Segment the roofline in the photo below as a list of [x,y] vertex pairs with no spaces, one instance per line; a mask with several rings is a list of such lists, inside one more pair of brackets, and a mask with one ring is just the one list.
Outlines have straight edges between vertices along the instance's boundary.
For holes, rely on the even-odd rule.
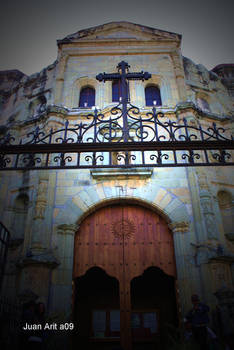
[[163,33],[166,33],[178,36],[178,37],[181,42],[182,36],[182,34],[181,34],[160,29],[151,27],[144,25],[126,21],[112,21],[114,22],[110,22],[99,25],[93,27],[85,28],[87,29],[82,29],[74,33],[70,34],[62,39],[58,39],[57,41],[57,45],[62,44],[70,43],[71,41],[72,40],[68,37],[71,37],[79,33],[97,30],[99,27],[100,29],[103,27],[112,24],[119,24],[117,25],[126,24],[124,23],[141,27],[143,27],[152,31],[154,31],[156,30]]
[[230,67],[234,68],[234,64],[232,63],[228,64],[220,64],[216,66],[211,70],[214,71],[215,71],[225,67],[227,68]]

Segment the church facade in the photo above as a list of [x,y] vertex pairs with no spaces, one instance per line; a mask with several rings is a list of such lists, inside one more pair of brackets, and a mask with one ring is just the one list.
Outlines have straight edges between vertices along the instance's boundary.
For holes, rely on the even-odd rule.
[[[96,339],[121,339],[121,345],[130,350],[132,342],[137,344],[140,328],[143,340],[157,336],[168,322],[177,326],[191,306],[191,295],[196,294],[211,307],[211,315],[224,299],[233,306],[234,280],[234,255],[233,206],[234,186],[233,167],[218,166],[200,167],[134,167],[134,156],[130,167],[121,166],[123,159],[120,153],[112,151],[112,161],[118,168],[67,169],[0,171],[0,220],[11,234],[7,260],[2,286],[2,294],[7,295],[10,300],[24,300],[33,296],[44,302],[51,320],[68,321],[75,320],[80,328],[80,334],[94,343]],[[129,100],[144,115],[152,110],[153,105],[170,120],[180,124],[184,117],[188,125],[209,127],[213,122],[231,134],[234,108],[234,64],[220,65],[209,71],[201,64],[197,65],[181,54],[181,35],[126,22],[113,22],[71,34],[58,42],[58,57],[54,64],[29,77],[18,71],[0,71],[1,112],[0,129],[2,136],[10,130],[17,137],[22,137],[38,126],[46,133],[63,127],[67,121],[74,126],[79,122],[88,123],[88,115],[94,112],[94,106],[106,116],[121,98],[121,90],[117,79],[98,81],[95,77],[101,73],[117,73],[117,65],[123,61],[128,63],[130,72],[150,72],[150,79],[129,80]]]

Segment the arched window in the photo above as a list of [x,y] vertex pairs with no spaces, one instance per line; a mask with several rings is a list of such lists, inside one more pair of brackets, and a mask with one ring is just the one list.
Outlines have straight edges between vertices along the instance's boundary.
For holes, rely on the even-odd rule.
[[121,97],[121,93],[119,92],[121,92],[120,85],[120,80],[114,80],[112,84],[112,102],[119,102],[119,98]]
[[160,90],[157,86],[152,85],[145,87],[145,94],[146,106],[152,106],[154,105],[154,101],[156,101],[156,106],[161,106],[162,104]]
[[208,102],[204,98],[198,97],[197,100],[197,104],[198,106],[201,110],[210,112],[210,107]]
[[95,106],[95,89],[91,87],[85,87],[81,89],[79,103],[79,107],[90,107]]

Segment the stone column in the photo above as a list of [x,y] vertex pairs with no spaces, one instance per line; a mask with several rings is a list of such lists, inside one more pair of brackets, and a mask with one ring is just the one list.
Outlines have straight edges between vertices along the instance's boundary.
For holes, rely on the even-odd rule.
[[190,299],[192,291],[192,284],[191,279],[192,275],[191,266],[188,262],[189,253],[186,246],[186,240],[187,242],[186,236],[189,230],[189,222],[172,222],[169,226],[173,233],[174,246],[177,272],[178,297],[179,311],[180,316],[185,314],[190,305]]
[[49,171],[40,171],[38,174],[38,184],[35,202],[35,206],[31,223],[31,241],[28,248],[23,256],[19,260],[17,264],[21,271],[21,276],[19,288],[19,292],[24,294],[25,291],[29,291],[39,296],[39,297],[47,306],[50,288],[51,270],[59,265],[59,261],[55,256],[53,250],[49,247],[50,223],[50,213],[48,214],[46,209],[48,201],[48,191]]
[[185,80],[185,76],[184,71],[182,58],[181,54],[179,50],[177,50],[173,52],[172,57],[174,68],[174,69],[178,91],[180,102],[185,101],[187,100],[186,89]]
[[49,171],[41,171],[39,174],[39,180],[36,198],[32,227],[31,240],[31,249],[35,255],[35,253],[39,253],[46,248],[46,238],[45,236],[47,231],[47,227],[48,223],[45,222],[45,214],[47,203],[47,193],[48,189]]
[[73,268],[74,239],[75,234],[78,229],[77,225],[73,224],[63,224],[58,226],[57,225],[58,245],[58,256],[60,261],[60,265],[54,272],[52,278],[52,294],[51,303],[52,307],[51,312],[58,314],[65,320],[71,320],[72,306],[72,290]]
[[59,62],[58,64],[56,81],[55,90],[54,104],[57,105],[63,105],[62,97],[64,84],[64,77],[68,56],[67,54],[61,53],[59,58]]
[[206,240],[218,240],[219,237],[216,222],[216,220],[213,208],[213,203],[212,205],[213,200],[212,196],[210,193],[207,175],[206,174],[204,170],[196,170],[199,189],[200,198],[201,210],[206,230],[206,237],[203,238]]

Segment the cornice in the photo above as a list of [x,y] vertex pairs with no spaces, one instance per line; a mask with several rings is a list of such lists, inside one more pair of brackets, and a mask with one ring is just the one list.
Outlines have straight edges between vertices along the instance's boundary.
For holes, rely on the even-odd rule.
[[74,224],[62,224],[57,226],[57,233],[63,235],[74,235],[77,231],[79,227],[78,225]]
[[[36,117],[22,122],[16,122],[12,124],[4,126],[1,126],[0,133],[4,134],[10,129],[15,128],[19,128],[30,125],[34,125],[37,123],[45,122],[49,119],[52,114],[64,119],[67,117],[73,117],[77,116],[77,118],[84,116],[85,117],[93,113],[93,109],[87,110],[78,108],[76,109],[52,104],[47,106],[46,110]],[[221,122],[231,121],[231,116],[221,116],[216,114],[203,111],[199,108],[191,101],[178,102],[175,108],[168,109],[170,108],[160,108],[160,111],[170,114],[175,114],[179,120],[180,118],[180,114],[190,111],[192,113],[198,118],[196,119],[201,119],[202,117]],[[144,112],[147,110],[144,108],[140,108],[140,112]],[[107,107],[103,109],[108,112],[108,109]],[[113,107],[112,105],[109,109]]]

